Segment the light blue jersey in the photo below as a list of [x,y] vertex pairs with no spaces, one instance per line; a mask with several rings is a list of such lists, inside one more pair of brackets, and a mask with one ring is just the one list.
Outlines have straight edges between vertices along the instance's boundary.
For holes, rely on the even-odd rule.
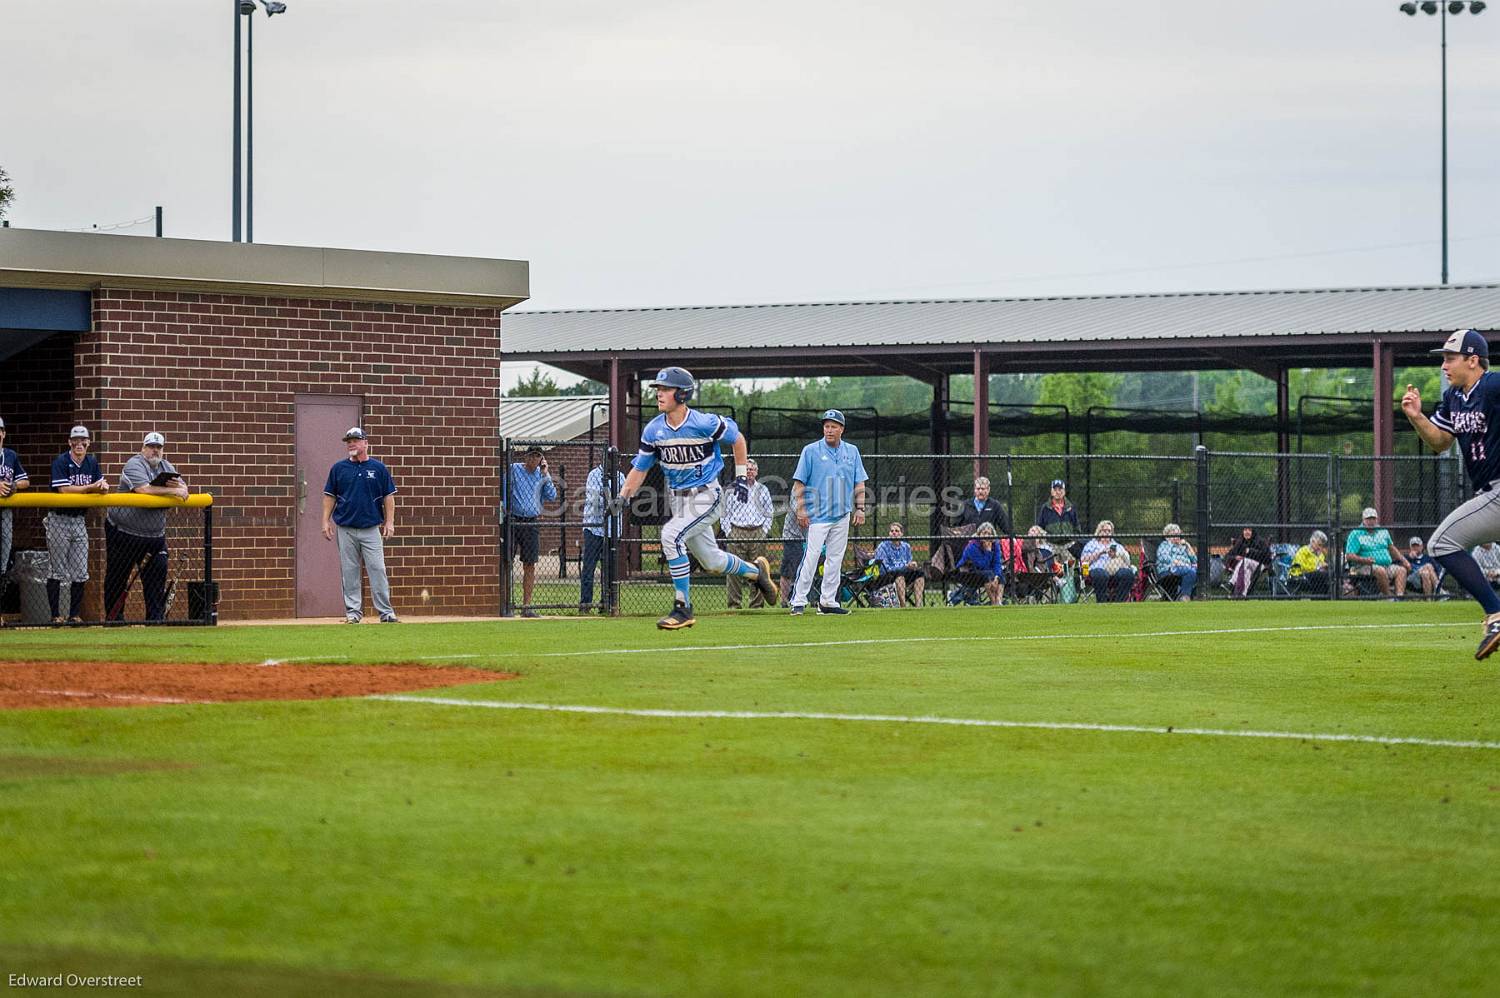
[[847,442],[841,442],[837,448],[831,448],[821,439],[803,448],[793,479],[805,485],[804,503],[812,523],[835,523],[851,512],[855,486],[868,479],[858,448]]
[[646,472],[658,461],[662,466],[668,487],[674,490],[689,489],[716,482],[724,465],[720,452],[720,443],[732,444],[740,438],[736,422],[726,417],[688,409],[685,421],[676,428],[668,426],[665,412],[656,416],[642,432],[640,448],[631,466],[635,469]]

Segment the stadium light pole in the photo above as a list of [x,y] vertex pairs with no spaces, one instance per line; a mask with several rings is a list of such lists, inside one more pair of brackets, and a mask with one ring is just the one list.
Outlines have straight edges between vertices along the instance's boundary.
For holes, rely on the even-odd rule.
[[1399,4],[1398,10],[1410,17],[1414,17],[1419,7],[1427,15],[1438,15],[1440,23],[1441,88],[1441,283],[1446,286],[1449,282],[1448,184],[1447,151],[1446,48],[1446,21],[1448,16],[1462,14],[1465,10],[1474,15],[1480,15],[1488,6],[1484,0],[1428,0],[1418,3],[1409,1]]
[[[232,176],[232,237],[234,242],[242,242],[242,222],[244,227],[244,241],[253,242],[253,15],[258,6],[256,0],[232,0],[234,9],[233,159]],[[286,12],[287,4],[275,0],[257,0],[268,16]],[[241,72],[241,17],[250,17],[247,28],[248,42],[245,51],[246,72]],[[241,80],[245,79],[248,102],[242,101]],[[246,127],[242,127],[241,107],[245,107]],[[245,140],[245,151],[242,153],[242,134]]]

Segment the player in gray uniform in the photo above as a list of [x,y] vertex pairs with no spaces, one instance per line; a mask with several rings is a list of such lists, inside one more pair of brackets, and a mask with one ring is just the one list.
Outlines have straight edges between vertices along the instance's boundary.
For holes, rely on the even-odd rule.
[[1475,495],[1451,512],[1432,534],[1427,546],[1432,556],[1480,603],[1486,614],[1483,633],[1474,658],[1484,660],[1500,646],[1500,600],[1469,551],[1480,543],[1500,539],[1500,380],[1489,372],[1487,340],[1474,329],[1456,331],[1434,353],[1442,353],[1442,369],[1450,384],[1430,419],[1423,414],[1420,392],[1408,384],[1401,403],[1403,411],[1423,441],[1435,452],[1446,451],[1456,440]]
[[[44,520],[49,558],[48,598],[53,624],[62,624],[60,596],[62,582],[70,583],[69,623],[80,623],[85,583],[89,580],[88,559],[88,535],[84,508],[62,508],[49,511]],[[109,486],[100,469],[97,459],[87,453],[92,439],[86,426],[78,425],[70,430],[69,449],[53,460],[51,482],[53,491],[66,494],[94,494],[108,492]]]

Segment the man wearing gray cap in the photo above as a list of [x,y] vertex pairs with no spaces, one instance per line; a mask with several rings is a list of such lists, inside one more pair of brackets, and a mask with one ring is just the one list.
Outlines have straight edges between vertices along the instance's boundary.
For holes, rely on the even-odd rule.
[[[147,621],[160,621],[166,619],[168,559],[165,508],[111,507],[105,517],[106,565],[104,591],[106,620],[121,620],[133,575],[140,575]],[[164,456],[166,440],[161,433],[153,431],[145,435],[140,453],[131,457],[121,471],[118,488],[121,492],[184,500],[188,497],[187,485],[175,468]]]
[[392,537],[395,531],[395,495],[397,490],[389,471],[383,463],[370,457],[367,435],[360,427],[352,427],[343,436],[349,458],[338,462],[330,469],[324,492],[322,528],[327,540],[337,540],[341,566],[341,580],[347,623],[360,624],[363,615],[361,565],[368,574],[372,600],[383,623],[398,623],[398,618],[392,606],[383,550],[383,540]]
[[851,518],[857,526],[865,521],[867,476],[858,448],[841,440],[847,420],[839,409],[829,409],[822,415],[823,438],[804,447],[793,475],[792,508],[789,512],[806,531],[806,546],[791,602],[791,615],[802,615],[807,604],[821,551],[825,552],[824,574],[818,608],[820,614],[842,615],[850,612],[838,603],[838,591]]
[[1489,376],[1487,340],[1475,329],[1455,331],[1442,346],[1430,352],[1442,354],[1441,368],[1450,383],[1431,418],[1423,414],[1420,392],[1408,384],[1402,400],[1402,410],[1424,442],[1435,452],[1441,453],[1457,442],[1475,495],[1450,513],[1430,536],[1427,548],[1432,557],[1478,601],[1485,611],[1482,636],[1474,658],[1484,660],[1500,646],[1500,600],[1469,551],[1479,544],[1500,538],[1500,382]]

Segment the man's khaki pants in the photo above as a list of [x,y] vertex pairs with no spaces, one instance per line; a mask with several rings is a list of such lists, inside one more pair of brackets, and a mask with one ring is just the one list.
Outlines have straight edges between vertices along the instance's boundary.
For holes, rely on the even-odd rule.
[[[765,534],[761,529],[754,527],[743,527],[731,526],[726,549],[746,562],[753,563],[754,559],[765,554]],[[739,608],[741,603],[741,590],[745,580],[742,576],[731,574],[726,577],[726,599],[729,608]],[[750,588],[750,597],[749,608],[754,609],[764,607],[764,597],[759,587],[751,583]]]

